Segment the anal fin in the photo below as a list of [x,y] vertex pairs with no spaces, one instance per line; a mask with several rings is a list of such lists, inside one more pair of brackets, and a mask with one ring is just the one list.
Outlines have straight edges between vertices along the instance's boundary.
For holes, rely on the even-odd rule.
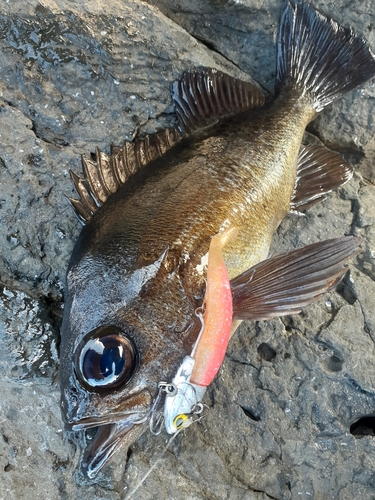
[[266,320],[274,317],[298,313],[304,307],[315,301],[327,291],[336,286],[347,270],[347,261],[359,252],[360,238],[352,237],[343,237],[312,244],[268,259],[256,265],[230,281],[233,303],[233,320]]
[[297,164],[297,171],[296,182],[292,196],[290,206],[292,211],[303,211],[319,201],[323,200],[328,193],[346,183],[353,176],[353,170],[351,166],[345,162],[339,154],[321,145],[306,145],[300,152]]

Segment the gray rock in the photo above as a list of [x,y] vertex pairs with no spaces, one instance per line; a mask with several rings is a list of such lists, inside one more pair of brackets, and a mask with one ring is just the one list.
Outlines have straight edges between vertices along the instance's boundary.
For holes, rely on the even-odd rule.
[[[107,153],[111,143],[120,144],[141,132],[153,132],[174,121],[168,85],[184,70],[196,66],[213,66],[244,78],[253,77],[265,88],[272,92],[275,69],[275,36],[284,2],[249,0],[224,2],[155,0],[147,4],[133,1],[77,2],[66,0],[13,0],[0,5],[0,275],[1,279],[0,306],[0,480],[2,496],[12,499],[34,498],[63,499],[123,499],[156,461],[156,467],[132,498],[148,499],[311,499],[367,500],[374,497],[375,477],[375,383],[374,356],[375,322],[374,303],[375,289],[374,126],[375,90],[373,81],[331,106],[308,129],[355,164],[357,173],[351,182],[308,211],[305,217],[287,218],[274,236],[273,253],[332,237],[354,234],[364,237],[363,252],[354,261],[350,271],[338,288],[297,316],[266,322],[243,324],[231,343],[222,368],[207,395],[204,417],[172,441],[164,453],[168,436],[144,435],[127,454],[120,451],[94,481],[85,480],[77,468],[80,451],[91,436],[63,432],[57,383],[59,330],[65,269],[80,227],[63,195],[73,193],[67,169],[80,170],[80,154],[94,153],[96,145]],[[375,19],[371,0],[364,0],[354,8],[350,0],[318,1],[315,6],[363,34],[375,50]]]

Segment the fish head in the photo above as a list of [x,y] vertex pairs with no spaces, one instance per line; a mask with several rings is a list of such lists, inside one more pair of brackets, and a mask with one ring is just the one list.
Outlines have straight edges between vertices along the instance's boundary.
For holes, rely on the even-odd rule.
[[199,332],[200,323],[195,313],[195,305],[186,293],[177,269],[170,271],[166,265],[167,250],[156,260],[136,265],[106,256],[89,253],[73,256],[68,270],[64,314],[62,329],[60,380],[62,413],[67,429],[75,431],[98,427],[97,433],[82,459],[82,466],[88,477],[93,477],[119,447],[131,445],[146,429],[153,412],[163,410],[155,407],[161,381],[171,380],[181,361],[190,350]]

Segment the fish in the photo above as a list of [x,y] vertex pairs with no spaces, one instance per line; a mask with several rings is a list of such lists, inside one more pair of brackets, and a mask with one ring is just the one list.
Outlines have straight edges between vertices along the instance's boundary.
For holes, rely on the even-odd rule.
[[[281,18],[277,46],[277,71],[274,97],[268,98],[257,85],[234,78],[213,68],[197,68],[184,72],[172,85],[172,96],[176,113],[176,125],[113,148],[110,155],[97,149],[95,157],[82,159],[84,173],[82,177],[70,172],[79,199],[68,198],[83,226],[72,253],[67,272],[60,352],[61,409],[66,429],[77,432],[97,428],[96,434],[81,458],[82,471],[92,479],[119,449],[129,447],[163,415],[171,420],[165,423],[168,432],[173,433],[190,417],[180,403],[172,410],[168,405],[170,391],[179,377],[189,384],[193,375],[199,403],[220,366],[229,340],[242,320],[263,320],[298,312],[337,285],[346,272],[349,259],[360,251],[361,240],[351,235],[316,243],[278,255],[268,257],[272,236],[283,219],[290,213],[301,213],[350,179],[353,169],[336,153],[321,145],[301,145],[305,127],[330,103],[375,76],[375,57],[366,41],[305,2],[287,2]],[[190,362],[187,376],[184,362]]]

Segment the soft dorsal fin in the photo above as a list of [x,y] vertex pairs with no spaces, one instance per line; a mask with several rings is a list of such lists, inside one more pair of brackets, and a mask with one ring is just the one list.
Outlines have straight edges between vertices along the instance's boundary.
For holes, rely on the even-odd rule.
[[255,85],[232,77],[215,69],[203,68],[183,73],[181,77],[174,82],[172,88],[172,93],[182,133],[190,134],[216,123],[221,119],[264,105],[265,96]]
[[300,152],[297,164],[297,173],[295,185],[291,200],[291,210],[300,212],[308,208],[314,204],[324,199],[328,193],[346,183],[353,176],[353,168],[343,160],[339,154],[329,149],[322,145],[310,145],[303,146]]
[[82,161],[85,178],[80,178],[71,171],[71,177],[77,192],[79,200],[67,197],[80,221],[85,224],[112,193],[116,192],[127,180],[134,173],[161,156],[184,138],[217,122],[222,119],[263,105],[265,98],[261,91],[251,83],[241,81],[214,69],[197,69],[185,73],[172,84],[172,95],[175,105],[178,121],[176,126],[156,133],[139,138],[132,142],[125,142],[124,146],[112,148],[111,154],[107,155],[97,148],[94,160],[82,156]]

